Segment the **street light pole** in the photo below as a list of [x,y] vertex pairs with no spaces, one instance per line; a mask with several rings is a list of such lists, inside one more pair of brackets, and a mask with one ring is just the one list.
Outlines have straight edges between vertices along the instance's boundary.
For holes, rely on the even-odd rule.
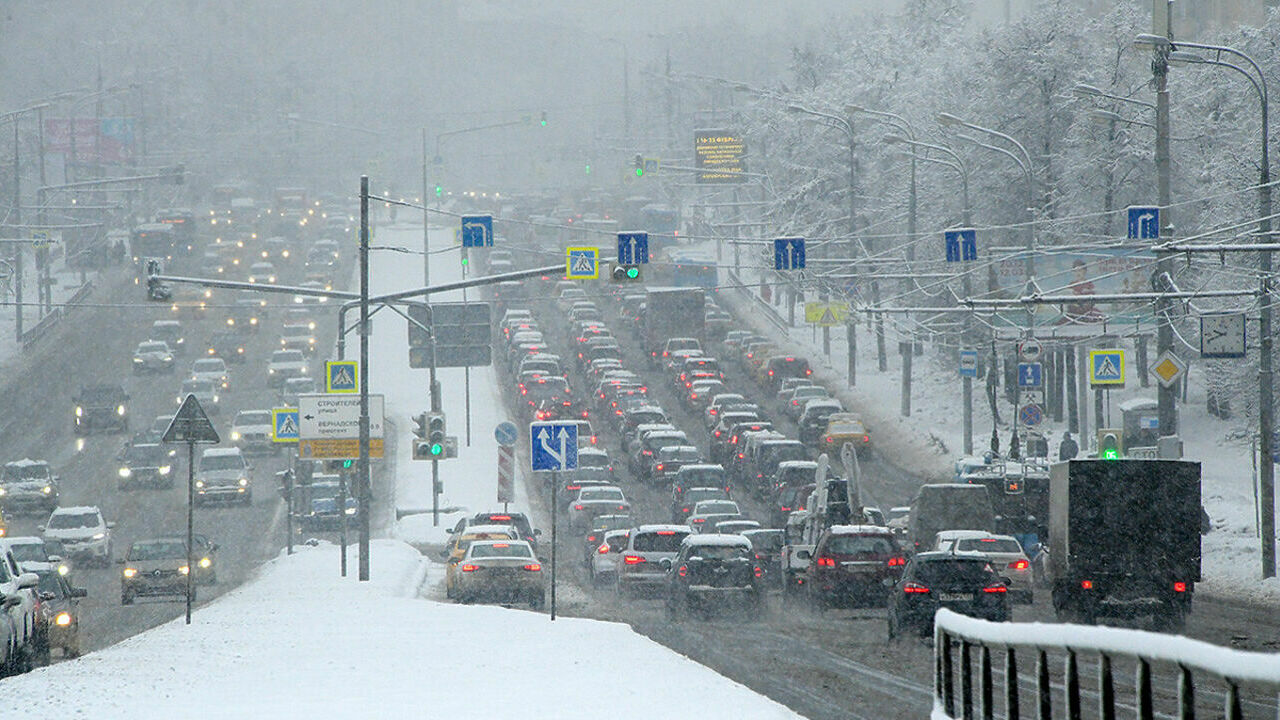
[[423,221],[423,279],[424,285],[430,285],[430,255],[428,206],[430,206],[430,199],[428,181],[427,136],[427,131],[425,125],[421,132],[422,154],[422,187],[423,209],[422,213]]
[[[358,488],[359,526],[358,580],[366,581],[370,580],[370,484],[369,451],[370,429],[368,381],[369,371],[369,343],[368,338],[369,316],[369,268],[368,264],[369,244],[369,176],[363,175],[360,184],[360,207],[361,217],[359,243],[360,305],[360,389]],[[345,508],[340,508],[339,513],[345,513]]]

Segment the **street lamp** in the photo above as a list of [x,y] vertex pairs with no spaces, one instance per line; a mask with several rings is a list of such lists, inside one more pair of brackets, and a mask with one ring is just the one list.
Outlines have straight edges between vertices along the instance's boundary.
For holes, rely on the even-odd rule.
[[1104,98],[1127,103],[1155,110],[1155,104],[1145,101],[1109,93],[1100,89],[1095,86],[1083,83],[1077,83],[1073,88],[1073,93],[1080,97],[1093,97]]
[[[917,171],[915,146],[907,143],[911,149],[910,178],[910,185],[908,203],[908,235],[910,239],[906,247],[906,258],[909,263],[914,262],[915,258],[914,242],[916,238],[917,228]],[[846,104],[845,109],[846,115],[852,117],[856,112],[876,117],[896,128],[910,141],[914,141],[916,137],[914,130],[909,121],[901,115],[891,112],[867,108],[854,104]]]

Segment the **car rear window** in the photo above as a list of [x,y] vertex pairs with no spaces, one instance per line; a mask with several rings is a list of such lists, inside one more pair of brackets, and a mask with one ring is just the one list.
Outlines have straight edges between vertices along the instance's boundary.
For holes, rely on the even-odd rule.
[[[691,504],[708,499],[727,499],[726,492],[719,487],[697,487],[689,489],[685,493],[685,502]],[[714,482],[721,482],[723,479],[718,479]]]
[[1017,541],[1012,539],[984,538],[959,539],[956,550],[998,553],[1017,553],[1023,550]]
[[892,554],[895,550],[892,543],[887,537],[876,535],[839,535],[831,538],[826,548],[831,554],[848,555],[881,554]]
[[524,558],[533,557],[528,545],[512,543],[475,544],[470,550],[470,558],[496,558],[501,557]]
[[933,560],[920,563],[916,570],[916,577],[926,583],[985,583],[992,582],[995,578],[995,573],[990,568],[989,564],[984,561],[964,560],[957,559],[953,560]]
[[739,509],[736,503],[732,501],[706,501],[696,510],[701,514],[738,513]]
[[761,552],[772,552],[781,550],[784,540],[784,533],[780,530],[770,530],[766,531],[752,532],[746,537],[748,537],[756,551]]
[[634,536],[633,549],[639,552],[677,552],[683,540],[690,533],[676,530],[660,531],[639,533]]
[[704,559],[727,560],[738,558],[749,558],[750,551],[744,547],[740,547],[719,545],[707,545],[690,549],[690,556]]

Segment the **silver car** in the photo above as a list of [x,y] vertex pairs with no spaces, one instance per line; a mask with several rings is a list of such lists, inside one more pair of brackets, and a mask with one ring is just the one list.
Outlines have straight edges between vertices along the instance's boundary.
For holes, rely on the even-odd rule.
[[621,552],[621,562],[616,564],[616,591],[621,596],[644,590],[657,591],[666,588],[667,572],[683,541],[692,532],[688,526],[655,524],[641,526],[633,530]]
[[133,372],[137,374],[146,372],[161,373],[171,373],[175,369],[174,356],[167,343],[163,341],[149,341],[140,342],[135,351],[132,361]]

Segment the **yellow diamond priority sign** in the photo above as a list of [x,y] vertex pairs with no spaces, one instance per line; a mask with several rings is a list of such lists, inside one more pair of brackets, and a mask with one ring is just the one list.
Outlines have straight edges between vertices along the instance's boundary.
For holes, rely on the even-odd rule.
[[1167,388],[1173,386],[1185,373],[1188,365],[1171,351],[1165,351],[1157,359],[1150,372],[1158,379],[1162,386]]

